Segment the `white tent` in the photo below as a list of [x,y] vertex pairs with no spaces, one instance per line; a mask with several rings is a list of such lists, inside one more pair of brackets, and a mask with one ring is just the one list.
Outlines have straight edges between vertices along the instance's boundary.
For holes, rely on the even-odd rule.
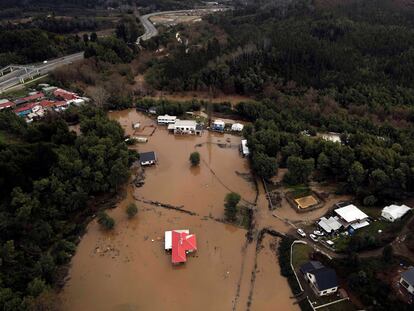
[[396,205],[392,204],[394,205],[386,206],[382,211],[381,216],[386,219],[392,222],[399,219],[403,216],[409,211],[410,211],[410,207],[409,207],[405,205]]
[[231,128],[232,131],[239,131],[239,132],[243,130],[244,127],[243,124],[238,123],[234,123]]

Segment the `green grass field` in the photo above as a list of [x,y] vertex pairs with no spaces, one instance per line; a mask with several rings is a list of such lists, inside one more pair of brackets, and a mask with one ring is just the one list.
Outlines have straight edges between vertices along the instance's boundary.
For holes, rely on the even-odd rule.
[[309,260],[309,255],[313,252],[313,248],[306,244],[295,244],[293,247],[292,259],[292,263],[295,269]]

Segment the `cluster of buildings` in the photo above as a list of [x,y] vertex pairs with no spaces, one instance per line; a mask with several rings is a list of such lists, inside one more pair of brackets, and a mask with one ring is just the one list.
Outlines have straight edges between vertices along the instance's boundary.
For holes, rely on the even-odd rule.
[[[203,125],[198,123],[193,120],[179,120],[176,116],[164,115],[159,115],[157,118],[157,123],[167,125],[169,130],[176,134],[201,135],[203,131]],[[212,131],[223,132],[225,131],[226,123],[222,120],[218,119],[213,121],[210,128]],[[245,126],[239,123],[235,123],[231,125],[231,131],[237,132],[241,132]]]
[[[326,234],[334,234],[341,230],[345,230],[352,234],[356,230],[370,225],[370,217],[353,204],[347,204],[334,210],[334,215],[329,217],[330,218],[324,217],[320,218],[317,224]],[[397,205],[393,204],[383,208],[381,215],[385,220],[392,222],[396,221],[402,218],[405,214],[411,210],[407,205]]]
[[193,253],[193,252],[197,251],[197,242],[195,234],[190,234],[189,230],[185,229],[186,230],[178,230],[166,231],[164,240],[165,244],[165,251],[171,252],[171,259],[173,264],[181,264],[187,262],[187,254]]
[[39,84],[43,91],[37,91],[31,92],[26,96],[12,101],[7,99],[0,99],[0,111],[4,109],[11,109],[19,116],[24,118],[29,123],[42,118],[50,111],[59,112],[66,110],[71,105],[80,106],[90,101],[88,98],[79,96],[78,94],[46,84]]

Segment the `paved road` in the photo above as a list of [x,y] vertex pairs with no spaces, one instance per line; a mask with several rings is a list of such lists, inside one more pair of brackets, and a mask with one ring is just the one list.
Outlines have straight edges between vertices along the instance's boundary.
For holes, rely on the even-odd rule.
[[158,35],[158,31],[154,25],[149,18],[159,15],[172,14],[182,13],[186,13],[190,15],[196,15],[201,12],[204,13],[212,13],[227,10],[230,8],[221,7],[220,8],[216,8],[194,9],[186,10],[166,11],[158,12],[147,14],[142,16],[138,16],[141,22],[145,29],[145,33],[137,38],[136,44],[138,44],[142,41],[148,40]]
[[23,81],[39,76],[47,74],[51,71],[63,65],[69,64],[75,61],[80,60],[84,58],[84,52],[69,55],[60,58],[49,60],[45,63],[41,63],[26,65],[16,65],[14,70],[0,77],[0,93],[1,93],[19,84]]

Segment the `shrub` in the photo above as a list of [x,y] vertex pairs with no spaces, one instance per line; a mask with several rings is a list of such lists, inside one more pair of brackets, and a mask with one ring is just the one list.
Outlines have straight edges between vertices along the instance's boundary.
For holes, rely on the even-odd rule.
[[126,212],[128,216],[128,218],[132,218],[137,214],[138,210],[138,209],[135,203],[130,203],[127,207]]
[[198,166],[200,162],[200,156],[199,152],[195,152],[191,153],[191,154],[189,159],[193,167],[194,166]]
[[225,198],[225,216],[226,220],[230,221],[234,221],[236,219],[237,209],[237,205],[239,202],[241,198],[242,197],[238,194],[233,192],[232,193],[228,193]]
[[115,223],[114,219],[109,216],[106,212],[101,212],[98,216],[98,222],[104,229],[109,230],[113,229]]

